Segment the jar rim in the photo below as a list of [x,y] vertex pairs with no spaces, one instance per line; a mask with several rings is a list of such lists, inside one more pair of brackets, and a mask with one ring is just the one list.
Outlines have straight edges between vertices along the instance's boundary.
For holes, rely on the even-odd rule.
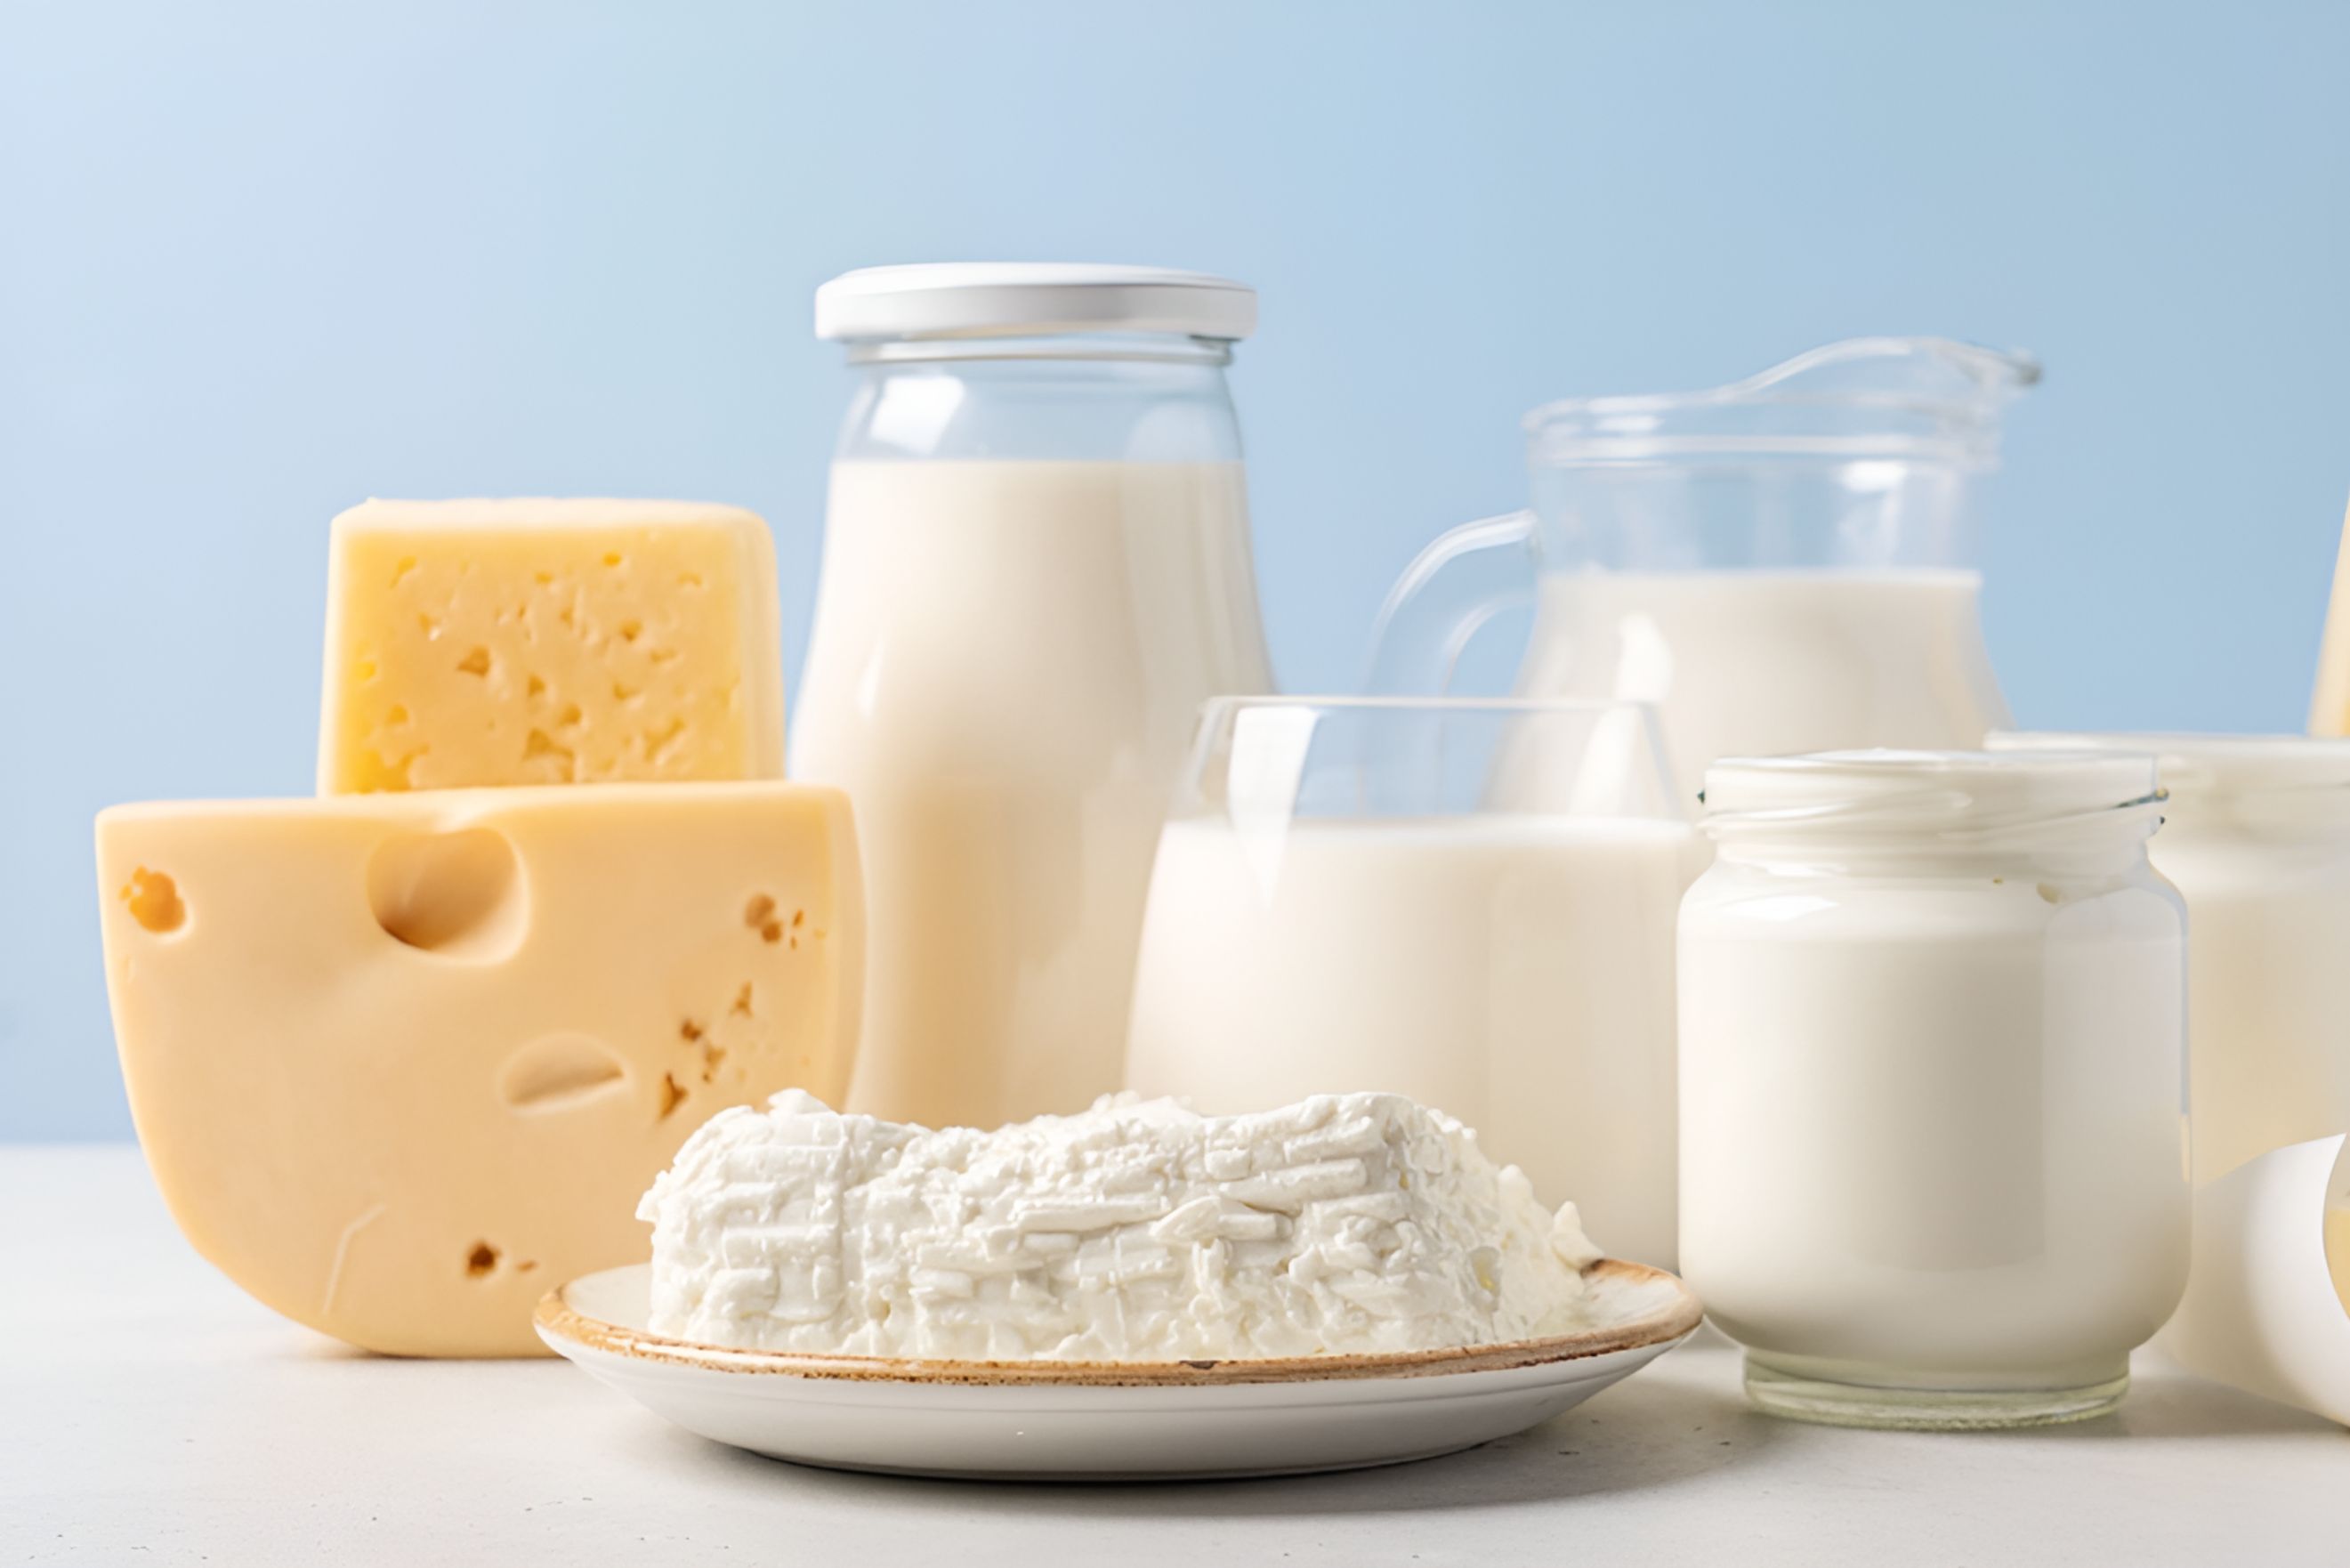
[[844,342],[847,362],[852,366],[883,366],[967,362],[1108,362],[1220,368],[1232,363],[1231,340],[1179,334],[1078,330],[1065,332],[1026,332],[1017,335],[910,336],[856,339]]
[[2350,738],[2289,734],[2171,732],[1998,732],[1988,737],[1987,747],[2002,754],[2044,754],[2056,752],[2146,754],[2156,759],[2161,786],[2174,797],[2203,797],[2261,792],[2350,790]]
[[1880,839],[1910,836],[1941,839],[1975,837],[2152,812],[2163,801],[2153,755],[2106,750],[1918,751],[1877,749],[1722,759],[1706,770],[1703,826],[1711,836],[1849,835]]

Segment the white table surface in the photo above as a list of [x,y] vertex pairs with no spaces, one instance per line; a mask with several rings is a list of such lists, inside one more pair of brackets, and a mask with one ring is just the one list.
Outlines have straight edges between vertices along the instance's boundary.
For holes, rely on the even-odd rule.
[[132,1147],[0,1148],[0,1563],[473,1564],[677,1563],[1115,1564],[1277,1563],[1867,1564],[2350,1564],[2350,1434],[2320,1419],[2190,1378],[2142,1354],[2137,1388],[2117,1417],[2034,1433],[1959,1436],[1851,1432],[1777,1422],[1743,1407],[1729,1347],[1695,1344],[1533,1433],[1451,1458],[1351,1475],[1264,1481],[1076,1487],[922,1481],[824,1472],[747,1456],[678,1432],[561,1362],[410,1363],[359,1354],[275,1317],[213,1272],[177,1236]]

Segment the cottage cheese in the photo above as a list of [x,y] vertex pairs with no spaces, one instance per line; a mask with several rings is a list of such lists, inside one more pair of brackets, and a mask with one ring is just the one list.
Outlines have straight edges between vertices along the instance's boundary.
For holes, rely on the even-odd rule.
[[1579,1270],[1597,1257],[1569,1205],[1548,1215],[1516,1167],[1496,1168],[1461,1123],[1399,1096],[1321,1096],[1273,1113],[1203,1118],[1175,1101],[1110,1096],[1079,1116],[1040,1118],[992,1132],[928,1128],[836,1113],[805,1092],[788,1091],[762,1111],[731,1108],[701,1127],[644,1198],[638,1215],[653,1225],[652,1331],[700,1342],[764,1349],[914,1357],[1106,1359],[1219,1358],[1399,1351],[1503,1342],[1570,1330],[1584,1321],[1588,1296]]

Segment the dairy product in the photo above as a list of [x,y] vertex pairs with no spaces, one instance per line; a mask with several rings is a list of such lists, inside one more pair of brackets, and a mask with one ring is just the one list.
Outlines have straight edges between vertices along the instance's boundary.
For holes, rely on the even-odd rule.
[[1676,781],[1692,794],[1716,758],[1858,747],[1970,748],[2007,716],[1982,643],[1978,607],[1979,575],[1962,570],[1825,569],[1665,572],[1554,570],[1541,578],[1535,628],[1519,687],[1529,695],[1625,699],[1657,703]]
[[2185,921],[2177,894],[2147,866],[2143,840],[2156,825],[2150,758],[1863,753],[1717,766],[1708,776],[1709,820],[1721,857],[1689,892],[1680,919],[1681,1262],[1717,1324],[1749,1347],[1750,1390],[1773,1408],[1872,1422],[1969,1425],[2065,1418],[2109,1407],[2126,1386],[2127,1351],[2154,1334],[2179,1298],[2189,1259],[2184,1086]]
[[1118,1084],[1136,946],[1153,847],[1196,709],[1209,695],[1270,685],[1249,568],[1243,472],[1239,463],[1024,461],[852,462],[835,463],[817,617],[793,738],[795,775],[842,786],[857,803],[873,934],[868,1003],[850,1108],[937,1125],[995,1126],[1009,1117],[1080,1108]]
[[638,1210],[653,1227],[652,1330],[705,1343],[775,1350],[920,1357],[1094,1359],[1229,1358],[1400,1351],[1515,1341],[1577,1327],[1587,1297],[1579,1270],[1598,1256],[1576,1228],[1572,1206],[1548,1215],[1514,1168],[1495,1168],[1461,1124],[1395,1096],[1323,1096],[1262,1116],[1205,1119],[1171,1102],[1111,1097],[1076,1116],[1039,1118],[987,1135],[962,1128],[936,1131],[831,1112],[808,1094],[784,1093],[763,1113],[729,1110],[701,1128]]
[[2156,866],[2185,896],[2190,919],[2190,1028],[2195,1166],[2199,1180],[2219,1176],[2271,1149],[2350,1127],[2350,993],[2343,966],[2345,934],[2350,932],[2350,791],[2345,791],[2339,821],[2314,834],[2265,832],[2242,823],[2198,824],[2196,805],[2181,798],[2168,808]]
[[370,501],[337,517],[333,531],[318,785],[321,794],[500,784],[775,777],[782,774],[783,711],[775,567],[766,525],[754,514],[724,506],[649,501],[504,500],[423,503]]
[[2283,736],[2149,734],[2016,734],[1993,737],[2002,748],[2085,747],[2157,755],[2167,792],[2163,829],[2148,847],[2154,867],[2183,894],[2189,914],[2189,1023],[2194,1167],[2197,1182],[2210,1181],[2272,1149],[2350,1128],[2350,990],[2342,962],[2345,933],[2350,933],[2350,741]]
[[643,1258],[647,1241],[630,1205],[702,1117],[795,1085],[831,1096],[845,1088],[861,992],[859,887],[847,805],[832,790],[752,782],[478,790],[114,808],[98,820],[107,979],[132,1113],[161,1193],[195,1248],[254,1296],[293,1319],[372,1350],[428,1356],[539,1354],[530,1311],[546,1290],[580,1273]]
[[1472,1122],[1491,1156],[1523,1168],[1543,1202],[1575,1199],[1592,1235],[1613,1254],[1670,1268],[1675,1259],[1674,912],[1702,854],[1689,826],[1669,820],[1489,815],[1460,818],[1298,819],[1253,836],[1222,816],[1172,821],[1161,839],[1148,906],[1128,1045],[1128,1085],[1146,1094],[1180,1094],[1206,1112],[1261,1112],[1318,1091],[1385,1091],[1439,1106]]
[[2350,513],[2345,513],[2343,539],[2337,556],[2313,696],[2309,729],[2314,736],[2350,736]]

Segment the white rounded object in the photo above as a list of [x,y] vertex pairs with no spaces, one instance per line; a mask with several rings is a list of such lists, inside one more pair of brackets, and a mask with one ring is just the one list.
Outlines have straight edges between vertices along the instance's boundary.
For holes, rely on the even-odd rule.
[[957,263],[892,265],[853,270],[819,286],[815,297],[815,335],[821,339],[849,340],[1002,337],[1095,332],[1176,334],[1221,340],[1245,339],[1256,325],[1256,294],[1248,286],[1212,275],[1166,268],[1065,263]]

